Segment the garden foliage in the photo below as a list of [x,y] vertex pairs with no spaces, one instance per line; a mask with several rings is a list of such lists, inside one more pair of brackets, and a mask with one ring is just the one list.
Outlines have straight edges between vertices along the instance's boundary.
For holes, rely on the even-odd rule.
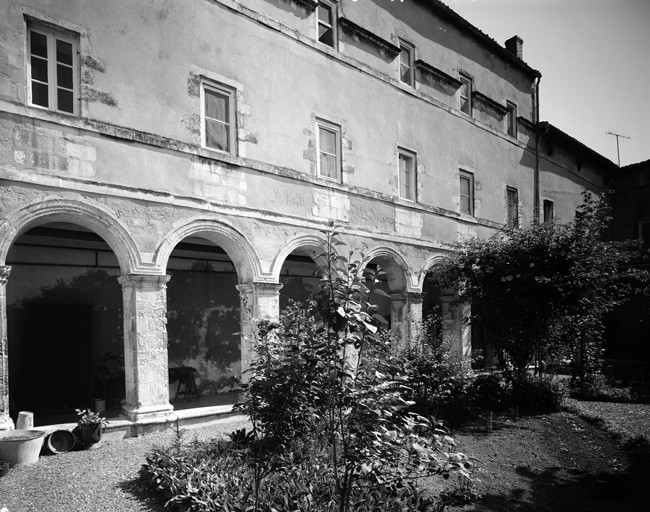
[[603,351],[603,317],[647,280],[647,274],[628,265],[632,255],[627,245],[602,240],[610,218],[606,197],[595,199],[587,192],[583,192],[584,203],[578,208],[574,222],[539,224],[500,232],[487,239],[474,239],[458,244],[457,253],[435,271],[435,277],[442,286],[458,289],[462,298],[482,304],[480,321],[514,379],[522,379],[528,367],[536,362],[539,368],[545,358],[569,359],[573,377],[580,380],[593,376],[598,371]]
[[306,308],[294,303],[282,313],[278,323],[260,322],[257,327],[256,356],[250,367],[249,379],[241,407],[251,418],[252,432],[236,432],[227,447],[220,446],[182,450],[175,454],[159,450],[149,458],[142,475],[149,483],[167,491],[171,501],[193,510],[332,511],[436,510],[433,498],[422,496],[416,480],[424,476],[457,474],[468,480],[471,463],[468,457],[455,451],[455,443],[441,425],[409,411],[412,402],[406,400],[413,379],[403,358],[393,347],[375,307],[367,302],[382,270],[362,269],[362,255],[346,257],[337,254],[342,245],[335,233],[327,232],[328,242],[320,288]]

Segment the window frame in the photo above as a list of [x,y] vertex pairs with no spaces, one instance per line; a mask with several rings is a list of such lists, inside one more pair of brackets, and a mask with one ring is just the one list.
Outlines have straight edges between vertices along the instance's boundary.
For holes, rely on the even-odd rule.
[[[473,102],[472,98],[473,88],[473,79],[469,76],[462,73],[458,76],[462,84],[459,90],[459,100],[458,107],[461,112],[469,117],[473,117]],[[467,111],[463,109],[463,98],[467,98]],[[467,92],[466,96],[462,95],[463,87],[465,87]]]
[[[26,61],[27,97],[27,106],[71,116],[79,116],[81,111],[80,104],[80,78],[79,35],[68,30],[35,20],[26,19],[26,35],[25,39],[26,47],[25,57]],[[33,32],[45,36],[47,43],[47,57],[37,56],[33,57],[47,61],[48,82],[43,82],[32,77],[32,50],[31,45]],[[60,41],[70,44],[72,48],[72,65],[57,61],[56,52],[56,41]],[[48,106],[38,104],[33,101],[33,82],[47,85]],[[59,86],[57,68],[59,64],[72,69],[72,89]],[[72,92],[72,112],[58,108],[59,103],[57,93],[59,88]]]
[[506,132],[508,135],[516,138],[518,133],[517,126],[517,117],[518,107],[515,103],[510,101],[506,101],[507,109],[508,109],[507,116],[507,121]]
[[[553,222],[555,218],[554,201],[549,199],[543,199],[542,204],[542,213],[543,223],[546,224]],[[550,216],[546,215],[548,210],[550,212]]]
[[[519,214],[519,193],[517,188],[510,186],[506,186],[506,226],[513,228],[519,228],[520,221]],[[511,194],[514,199],[514,204],[511,200]],[[514,209],[510,208],[514,205]]]
[[[342,135],[341,126],[323,119],[317,118],[316,121],[316,159],[317,175],[321,178],[340,183],[342,179]],[[335,164],[336,176],[333,177],[322,174],[321,169],[321,152],[327,154],[331,155],[331,153],[321,150],[321,137],[320,135],[321,129],[331,132],[335,134],[335,144],[336,154],[332,155],[335,157]]]
[[[399,82],[407,85],[411,87],[415,87],[415,46],[405,40],[399,39],[399,44],[400,52],[398,56],[399,76],[398,75]],[[402,67],[405,66],[409,69],[409,81],[404,81],[402,78]],[[408,53],[408,62],[405,64],[402,60],[402,53],[405,49]]]
[[[472,216],[476,215],[475,214],[475,202],[474,179],[474,173],[461,169],[459,171],[459,209],[460,213]],[[462,182],[465,178],[469,183],[469,196],[464,196],[462,189]],[[463,197],[468,197],[468,201],[469,211],[463,211]]]
[[[316,38],[318,42],[334,49],[337,49],[338,45],[338,17],[337,4],[328,0],[318,0],[318,4],[316,8]],[[331,45],[321,40],[320,31],[321,25],[329,28],[332,33],[332,43]],[[319,14],[320,14],[319,10],[321,5],[329,8],[331,15],[331,24],[321,21]]]
[[[402,147],[398,147],[398,180],[399,196],[401,199],[413,202],[417,202],[418,198],[417,189],[417,153]],[[407,180],[403,179],[402,174],[401,162],[403,158],[410,162],[410,170],[408,174],[410,174],[408,182],[408,189],[412,192],[408,198],[405,192],[407,184]]]
[[[211,80],[201,79],[200,97],[201,107],[200,111],[201,121],[201,147],[207,149],[237,156],[237,126],[236,103],[236,89],[227,85]],[[228,97],[228,113],[229,117],[228,130],[228,141],[229,149],[225,150],[207,145],[207,119],[223,123],[221,120],[206,117],[206,89]]]

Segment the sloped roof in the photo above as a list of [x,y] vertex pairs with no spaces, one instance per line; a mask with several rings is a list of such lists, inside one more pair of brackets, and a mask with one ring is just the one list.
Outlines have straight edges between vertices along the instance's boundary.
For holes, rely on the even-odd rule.
[[432,7],[457,27],[475,38],[480,42],[484,44],[507,61],[515,65],[525,72],[536,77],[541,77],[541,72],[532,68],[522,60],[501,45],[494,39],[469,22],[440,0],[429,0]]

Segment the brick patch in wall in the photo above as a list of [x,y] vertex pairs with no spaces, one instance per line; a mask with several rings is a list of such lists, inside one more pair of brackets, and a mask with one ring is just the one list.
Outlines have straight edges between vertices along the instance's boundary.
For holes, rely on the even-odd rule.
[[57,172],[79,177],[91,177],[95,175],[94,163],[97,159],[97,153],[94,147],[86,143],[84,138],[60,131],[26,125],[15,127],[13,135],[13,150],[14,162],[18,168],[33,168]]
[[208,201],[237,206],[246,206],[247,200],[245,195],[247,188],[247,183],[243,172],[226,168],[219,165],[213,164],[194,162],[189,171],[188,176],[193,184],[193,191],[196,196]]
[[325,190],[313,190],[313,199],[314,203],[312,211],[314,217],[330,219],[345,222],[349,222],[350,201],[348,196],[332,190],[327,189]]
[[419,212],[414,212],[398,208],[395,208],[395,231],[399,234],[419,238],[422,236],[423,220],[422,216]]

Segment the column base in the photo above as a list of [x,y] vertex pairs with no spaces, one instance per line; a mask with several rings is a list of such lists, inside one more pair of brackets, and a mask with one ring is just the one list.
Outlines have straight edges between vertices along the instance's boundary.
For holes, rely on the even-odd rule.
[[0,431],[4,431],[15,430],[15,426],[13,421],[11,417],[6,413],[0,413]]
[[176,415],[172,405],[168,403],[167,404],[154,406],[140,407],[131,406],[126,404],[122,406],[122,412],[129,420],[139,424],[160,423],[171,422],[176,420]]

